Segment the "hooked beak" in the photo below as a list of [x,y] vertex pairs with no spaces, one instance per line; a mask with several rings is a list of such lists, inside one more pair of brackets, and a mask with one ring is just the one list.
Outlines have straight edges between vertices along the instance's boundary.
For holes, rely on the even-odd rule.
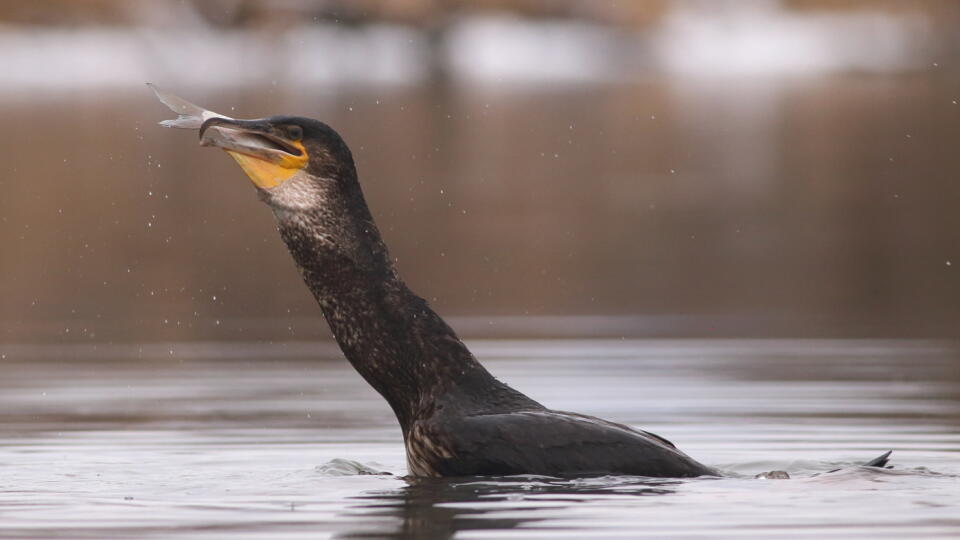
[[220,147],[231,155],[255,184],[259,187],[265,189],[276,187],[305,167],[309,159],[307,151],[300,140],[292,140],[284,136],[269,120],[237,120],[215,117],[205,121],[200,128],[200,146]]

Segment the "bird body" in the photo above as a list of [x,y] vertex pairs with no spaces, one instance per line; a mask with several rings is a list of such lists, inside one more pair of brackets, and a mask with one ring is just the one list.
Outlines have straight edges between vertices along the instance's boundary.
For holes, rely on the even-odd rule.
[[416,476],[449,476],[533,474],[556,476],[621,474],[660,477],[690,477],[719,474],[676,449],[673,444],[657,436],[593,417],[541,408],[489,414],[472,415],[438,412],[430,417],[414,421],[406,439],[408,469]]
[[281,234],[303,278],[316,299],[342,351],[362,377],[388,401],[398,419],[404,438],[409,474],[420,477],[528,474],[556,475],[589,474],[629,474],[664,477],[683,477],[719,474],[678,451],[672,443],[651,434],[589,416],[553,411],[494,378],[475,358],[445,321],[403,283],[387,252],[356,183],[318,185],[307,175],[299,175],[260,195],[274,210]]

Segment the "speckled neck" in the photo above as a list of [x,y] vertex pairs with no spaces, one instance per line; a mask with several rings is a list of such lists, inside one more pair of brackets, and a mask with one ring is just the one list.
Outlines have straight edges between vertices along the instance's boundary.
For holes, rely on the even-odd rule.
[[[449,403],[467,412],[482,412],[519,404],[539,406],[493,378],[476,360],[450,327],[419,297],[409,290],[399,277],[367,208],[358,184],[340,179],[337,183],[318,180],[311,186],[289,186],[299,191],[302,199],[304,190],[311,190],[315,200],[323,200],[322,204],[295,207],[274,205],[280,231],[306,283],[315,297],[343,353],[359,373],[387,400],[399,420],[405,436],[411,423],[418,418],[425,417]],[[273,193],[271,197],[291,198],[290,194]]]

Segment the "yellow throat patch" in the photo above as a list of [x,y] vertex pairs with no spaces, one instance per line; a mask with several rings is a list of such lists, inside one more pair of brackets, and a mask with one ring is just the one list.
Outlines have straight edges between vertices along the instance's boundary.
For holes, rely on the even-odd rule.
[[273,188],[283,183],[304,167],[308,161],[308,156],[305,148],[299,143],[295,144],[301,152],[301,156],[285,156],[280,163],[276,163],[231,150],[226,150],[236,161],[255,185],[263,189]]

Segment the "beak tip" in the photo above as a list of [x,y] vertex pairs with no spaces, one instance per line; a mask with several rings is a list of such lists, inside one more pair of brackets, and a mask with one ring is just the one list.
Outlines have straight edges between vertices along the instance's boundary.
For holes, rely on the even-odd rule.
[[216,137],[218,130],[215,126],[205,122],[200,131],[199,136],[199,145],[203,147],[217,146],[217,137]]

